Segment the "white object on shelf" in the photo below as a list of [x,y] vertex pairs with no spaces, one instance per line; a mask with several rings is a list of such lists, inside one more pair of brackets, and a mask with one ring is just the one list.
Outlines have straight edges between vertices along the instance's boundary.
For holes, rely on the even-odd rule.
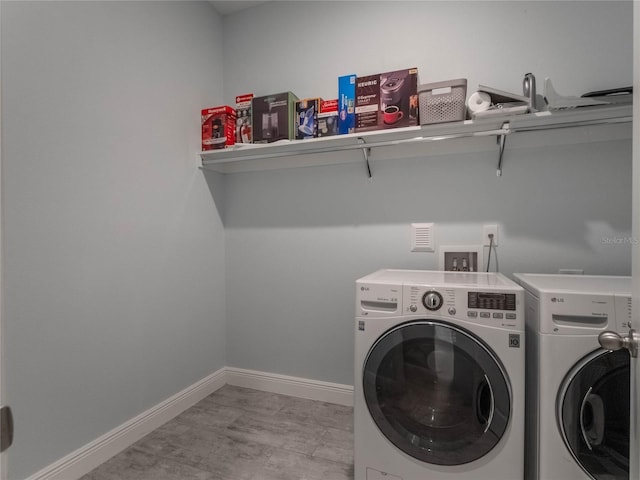
[[544,91],[544,97],[550,110],[571,109],[571,108],[600,105],[607,105],[609,102],[604,101],[591,98],[571,96],[564,96],[559,94],[554,88],[549,77],[545,78]]

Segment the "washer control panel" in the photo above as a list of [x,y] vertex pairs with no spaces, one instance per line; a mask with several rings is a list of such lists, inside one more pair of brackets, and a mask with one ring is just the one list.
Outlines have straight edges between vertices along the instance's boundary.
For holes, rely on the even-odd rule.
[[490,310],[507,310],[516,311],[516,295],[512,293],[494,293],[470,291],[468,294],[468,308]]
[[522,327],[524,323],[523,302],[523,295],[521,291],[497,291],[479,290],[461,287],[455,288],[442,287],[438,286],[433,287],[414,285],[405,285],[403,295],[403,314],[437,314],[441,316],[454,318],[471,322],[504,327]]

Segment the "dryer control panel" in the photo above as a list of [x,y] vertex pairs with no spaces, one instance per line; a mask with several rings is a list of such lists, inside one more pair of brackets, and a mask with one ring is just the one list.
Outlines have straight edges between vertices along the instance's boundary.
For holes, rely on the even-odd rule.
[[539,333],[562,335],[595,335],[600,331],[613,330],[619,333],[628,333],[631,322],[631,296],[624,294],[587,294],[571,292],[545,292],[540,296]]

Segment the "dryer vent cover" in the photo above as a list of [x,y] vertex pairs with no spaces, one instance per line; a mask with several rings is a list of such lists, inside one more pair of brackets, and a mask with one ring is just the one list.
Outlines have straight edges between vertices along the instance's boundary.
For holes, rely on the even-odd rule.
[[434,252],[433,228],[434,224],[432,223],[413,223],[411,226],[411,239],[412,243],[411,248],[411,252]]

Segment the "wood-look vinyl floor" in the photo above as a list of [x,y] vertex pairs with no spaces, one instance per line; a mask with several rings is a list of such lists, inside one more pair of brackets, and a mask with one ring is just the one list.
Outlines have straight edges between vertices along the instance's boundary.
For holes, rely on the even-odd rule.
[[227,385],[217,391],[84,476],[80,480],[331,480],[353,480],[353,408]]

